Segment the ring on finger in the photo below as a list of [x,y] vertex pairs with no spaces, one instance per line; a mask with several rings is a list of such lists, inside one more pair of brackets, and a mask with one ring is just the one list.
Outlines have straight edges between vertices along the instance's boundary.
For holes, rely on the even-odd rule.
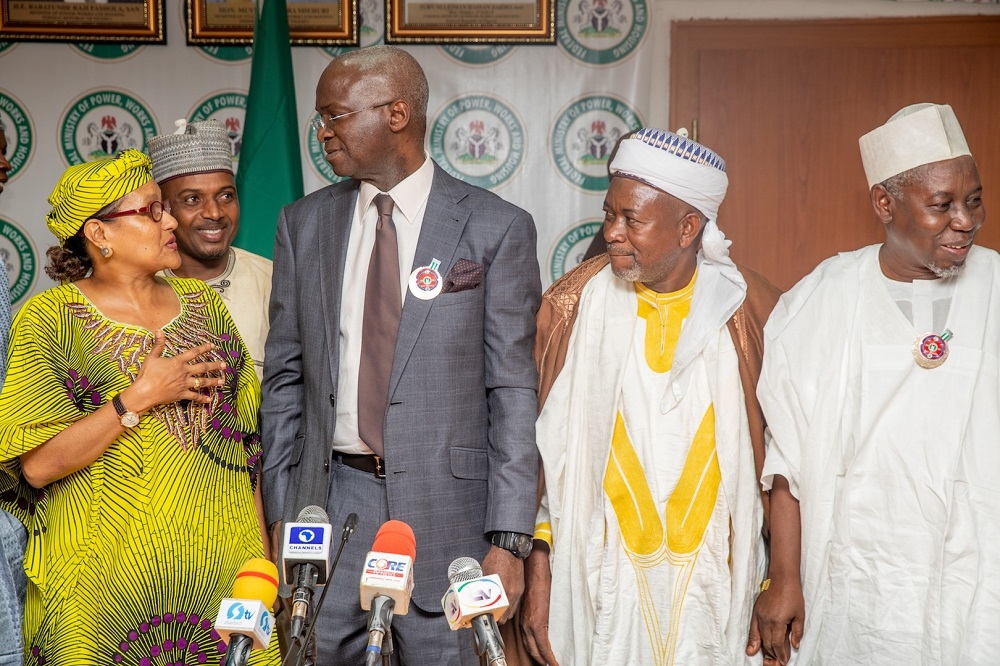
[[194,382],[194,387],[193,387],[195,391],[199,390],[201,386],[201,378],[196,376]]

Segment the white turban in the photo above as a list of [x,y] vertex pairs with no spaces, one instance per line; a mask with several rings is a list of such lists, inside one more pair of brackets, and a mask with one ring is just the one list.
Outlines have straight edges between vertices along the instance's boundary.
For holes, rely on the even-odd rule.
[[971,154],[962,129],[951,106],[928,103],[921,103],[905,107],[892,116],[885,124],[866,134],[858,140],[869,188],[901,173],[923,165]]
[[[712,150],[688,138],[668,131],[645,127],[621,142],[610,166],[610,174],[632,177],[663,191],[693,206],[708,219],[702,237],[702,253],[706,259],[726,270],[736,271],[735,265],[729,257],[728,249],[731,241],[727,240],[717,224],[718,211],[728,189],[725,161]],[[737,280],[742,283],[744,279],[740,275]]]

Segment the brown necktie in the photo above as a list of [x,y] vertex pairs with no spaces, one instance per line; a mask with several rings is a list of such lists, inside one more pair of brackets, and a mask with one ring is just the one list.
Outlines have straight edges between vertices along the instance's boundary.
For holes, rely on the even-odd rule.
[[358,383],[358,430],[361,439],[377,456],[384,455],[383,432],[389,385],[402,306],[396,232],[392,219],[393,201],[388,194],[377,194],[374,200],[378,215],[374,245],[367,275],[363,321],[361,356]]

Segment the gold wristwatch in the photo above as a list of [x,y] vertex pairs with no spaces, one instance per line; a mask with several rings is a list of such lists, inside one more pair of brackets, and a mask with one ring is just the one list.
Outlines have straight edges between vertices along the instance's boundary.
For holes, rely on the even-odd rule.
[[116,394],[112,400],[115,409],[120,419],[121,425],[126,428],[132,428],[138,425],[140,421],[140,416],[136,413],[128,410],[123,403],[121,399],[120,394]]

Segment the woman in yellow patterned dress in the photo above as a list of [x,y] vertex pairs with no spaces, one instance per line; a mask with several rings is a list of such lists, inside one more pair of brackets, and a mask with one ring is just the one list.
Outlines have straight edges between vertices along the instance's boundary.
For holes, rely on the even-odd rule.
[[[141,666],[218,663],[226,648],[212,628],[221,598],[228,596],[238,570],[249,558],[264,556],[258,480],[260,445],[257,417],[260,391],[254,368],[225,306],[212,290],[198,280],[157,278],[157,271],[180,266],[173,231],[177,223],[163,204],[146,155],[130,149],[113,159],[69,167],[52,194],[47,223],[61,244],[49,250],[48,274],[63,283],[32,298],[19,310],[12,328],[7,377],[0,399],[0,504],[23,520],[30,536],[24,564],[29,578],[24,625],[26,664],[131,664]],[[276,640],[269,651],[254,653],[253,664],[278,664]]]

